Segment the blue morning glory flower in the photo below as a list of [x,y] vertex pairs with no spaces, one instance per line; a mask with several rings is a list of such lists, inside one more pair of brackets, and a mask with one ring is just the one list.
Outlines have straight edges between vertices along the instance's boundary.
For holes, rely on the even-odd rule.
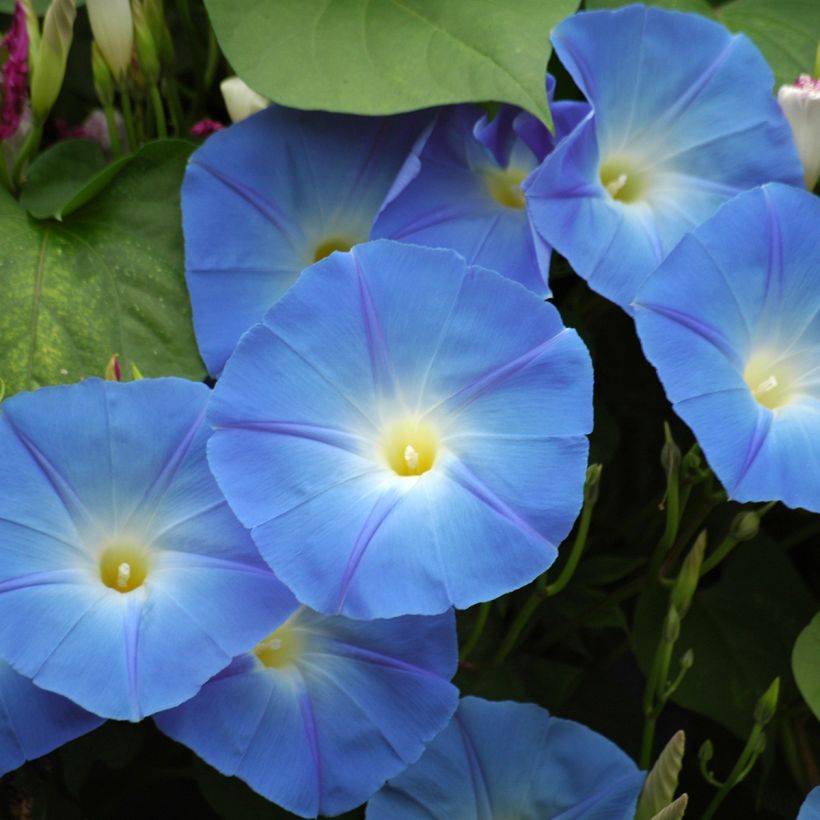
[[379,240],[336,254],[308,269],[259,324],[243,337],[214,392],[208,419],[216,429],[209,446],[209,463],[228,500],[278,577],[308,606],[322,612],[360,618],[436,613],[495,597],[532,580],[553,561],[581,506],[591,415],[592,372],[588,353],[576,333],[563,327],[556,309],[519,285],[492,272],[469,266],[457,253]]
[[210,392],[204,385],[168,378],[122,384],[91,379],[76,385],[45,388],[4,401],[0,430],[0,655],[37,685],[63,695],[100,716],[132,720],[175,705],[192,696],[206,680],[263,637],[277,620],[271,605],[277,582],[256,552],[249,537],[228,508],[209,472],[205,455],[205,406]]
[[811,791],[802,805],[796,820],[820,820],[820,787],[816,787]]
[[632,820],[645,774],[615,744],[581,724],[554,717],[537,705],[508,702],[493,702],[465,696],[448,727],[435,738],[419,761],[386,785],[369,802],[366,814],[368,820],[429,820],[433,818],[458,818],[462,820],[492,820],[496,818],[530,818],[543,820]]
[[[594,290],[627,309],[642,283],[688,230],[703,222],[722,204],[739,192],[771,180],[801,185],[802,171],[788,125],[772,93],[774,78],[763,57],[749,40],[697,14],[684,14],[636,5],[613,11],[587,12],[568,17],[554,30],[552,38],[556,52],[591,104],[593,110],[548,158],[524,186],[534,225],[546,241],[563,254]],[[678,53],[685,42],[685,58],[669,59]]]
[[25,762],[39,757],[103,724],[103,719],[87,712],[65,698],[37,687],[28,679],[18,673],[4,661],[0,660],[0,776],[17,768]]
[[154,717],[161,730],[186,745],[226,775],[236,775],[262,795],[301,816],[336,815],[363,803],[389,778],[417,760],[428,742],[446,725],[458,705],[458,692],[450,682],[458,661],[453,611],[433,617],[407,616],[390,620],[354,621],[338,616],[325,617],[300,606],[283,586],[281,597],[290,602],[292,612],[285,622],[254,648],[209,682],[190,702]]
[[[442,109],[430,130],[417,142],[391,195],[373,227],[373,236],[456,250],[472,263],[511,277],[543,297],[550,295],[548,280],[550,248],[531,226],[521,183],[554,147],[554,139],[543,124],[530,114],[508,104],[501,107],[491,122],[477,105],[461,105]],[[551,104],[557,140],[569,133],[589,109],[585,103],[561,102]],[[549,98],[555,81],[549,76]]]
[[214,135],[192,155],[181,190],[187,278],[191,298],[194,326],[201,354],[211,374],[217,377],[239,339],[293,283],[303,269],[332,252],[368,240],[374,219],[413,143],[430,117],[424,114],[377,118],[297,111],[275,105]]
[[647,357],[655,366],[675,411],[691,426],[711,466],[731,497],[740,501],[780,500],[789,506],[820,512],[820,231],[820,200],[803,190],[779,185],[768,185],[738,196],[682,241],[640,291],[635,303],[637,327]]

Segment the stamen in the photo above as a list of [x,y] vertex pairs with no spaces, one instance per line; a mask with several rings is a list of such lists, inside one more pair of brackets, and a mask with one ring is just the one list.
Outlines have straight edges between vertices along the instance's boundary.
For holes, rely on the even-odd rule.
[[118,565],[116,584],[118,588],[123,590],[128,588],[132,570],[130,564],[126,562],[123,562]]
[[405,449],[404,454],[404,459],[409,469],[414,470],[418,469],[419,459],[419,455],[412,445],[408,444]]
[[625,173],[621,173],[618,177],[606,184],[606,189],[614,199],[620,191],[624,188],[628,180],[628,175]]
[[281,649],[283,642],[281,638],[269,637],[269,638],[261,642],[258,646],[259,649],[264,649],[268,650],[273,651]]
[[774,375],[770,375],[769,377],[759,384],[755,390],[753,391],[755,395],[765,394],[778,387],[779,383],[777,379]]

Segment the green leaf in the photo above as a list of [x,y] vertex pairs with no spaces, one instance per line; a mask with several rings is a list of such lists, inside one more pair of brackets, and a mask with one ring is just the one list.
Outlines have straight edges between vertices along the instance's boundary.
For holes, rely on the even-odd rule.
[[815,0],[734,0],[716,9],[718,18],[731,30],[744,32],[756,43],[774,71],[777,84],[792,83],[801,72],[812,72],[820,34],[820,4]]
[[[747,737],[757,699],[776,676],[786,675],[790,667],[789,653],[797,635],[815,610],[814,602],[802,579],[778,545],[763,537],[738,547],[718,583],[696,592],[690,609],[683,621],[673,668],[677,668],[677,657],[691,647],[696,660],[672,698],[679,704],[711,718],[742,738]],[[633,633],[637,654],[643,670],[648,669],[657,644],[660,626],[668,605],[669,590],[654,587],[646,589],[637,603]]]
[[792,656],[792,668],[799,690],[816,717],[820,720],[820,613],[818,613],[806,627],[800,633],[794,645]]
[[[820,32],[820,4],[815,0],[733,0],[713,7],[705,0],[647,0],[647,4],[680,11],[697,12],[721,22],[732,31],[744,33],[754,41],[772,68],[778,85],[793,82],[801,72],[812,73]],[[614,8],[628,4],[631,0],[587,0],[588,9]]]
[[645,780],[639,799],[636,811],[635,820],[654,820],[661,813],[672,804],[677,786],[685,749],[685,737],[684,732],[679,730],[669,741],[655,762]]
[[275,4],[267,0],[205,0],[218,41],[234,70],[255,90],[273,100],[292,107],[364,114],[390,114],[448,103],[494,101],[514,103],[551,124],[545,91],[545,70],[551,51],[549,31],[578,7],[578,0],[517,0],[513,4],[485,0],[279,0]]
[[101,375],[112,354],[119,352],[124,373],[135,363],[146,376],[175,375],[201,380],[205,372],[196,348],[185,281],[180,217],[179,190],[186,162],[193,146],[187,142],[171,140],[149,144],[140,150],[102,193],[62,221],[37,222],[6,192],[0,192],[0,285],[4,294],[3,311],[0,315],[0,376],[6,383],[9,394],[50,384],[72,382],[88,376]]
[[55,218],[60,220],[88,202],[108,185],[129,161],[131,157],[123,157],[107,165],[101,147],[90,140],[67,140],[58,143],[38,157],[28,170],[26,183],[21,193],[20,202],[33,216],[39,219]]

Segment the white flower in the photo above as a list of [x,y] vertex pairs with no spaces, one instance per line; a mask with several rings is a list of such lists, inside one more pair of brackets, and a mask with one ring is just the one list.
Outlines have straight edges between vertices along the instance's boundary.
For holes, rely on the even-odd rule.
[[812,191],[820,178],[820,80],[806,74],[802,74],[794,84],[781,86],[778,92],[778,101],[791,127],[798,153],[804,168],[806,187]]
[[131,8],[129,0],[86,0],[93,36],[116,81],[121,82],[129,68],[133,47],[133,24]]
[[222,81],[220,87],[231,122],[237,122],[246,118],[270,105],[270,101],[253,90],[239,77],[233,76]]

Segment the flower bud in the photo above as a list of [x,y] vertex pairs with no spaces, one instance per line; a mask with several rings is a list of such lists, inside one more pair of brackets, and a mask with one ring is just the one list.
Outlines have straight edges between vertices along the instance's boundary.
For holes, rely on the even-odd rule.
[[220,87],[231,122],[238,122],[269,106],[270,101],[248,87],[246,83],[238,77],[229,77],[221,82]]
[[710,762],[714,756],[714,746],[711,740],[707,739],[701,746],[698,753],[698,758],[702,764],[706,764]]
[[682,565],[671,594],[671,604],[683,618],[690,606],[700,578],[700,572],[706,545],[706,533],[702,532],[698,537]]
[[105,368],[104,377],[106,381],[121,381],[121,370],[119,360],[119,355],[115,353],[111,358]]
[[760,526],[760,515],[754,511],[740,512],[733,520],[730,527],[730,535],[735,542],[741,542],[750,540],[758,534]]
[[799,156],[803,165],[805,183],[808,190],[813,190],[820,177],[820,79],[814,78],[807,74],[801,74],[794,84],[781,86],[778,92],[778,101],[790,125]]
[[156,84],[160,71],[158,45],[155,40],[148,22],[142,0],[134,0],[132,8],[133,14],[135,43],[140,66],[148,84]]
[[757,702],[754,712],[754,721],[761,726],[767,725],[775,714],[779,698],[780,679],[778,676]]
[[122,83],[129,69],[133,47],[133,23],[129,0],[86,0],[93,37],[109,68],[117,83]]
[[92,72],[95,90],[97,97],[101,104],[106,107],[113,104],[115,88],[113,77],[103,56],[96,42],[92,42]]
[[597,503],[600,485],[600,479],[602,471],[602,464],[590,464],[586,473],[586,477],[584,487],[584,503],[588,505],[593,506]]
[[45,17],[40,45],[36,57],[31,85],[31,105],[35,123],[43,123],[58,96],[64,79],[66,63],[73,36],[73,26],[76,15],[75,0],[53,0]]

